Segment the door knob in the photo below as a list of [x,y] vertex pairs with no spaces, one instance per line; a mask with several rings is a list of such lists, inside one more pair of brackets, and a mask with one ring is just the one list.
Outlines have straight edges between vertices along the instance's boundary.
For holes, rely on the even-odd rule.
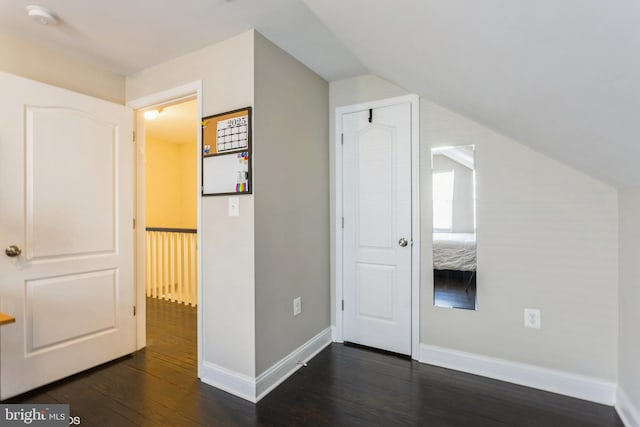
[[400,240],[398,242],[399,246],[404,247],[406,247],[408,245],[408,241],[403,237],[404,238],[400,238]]
[[11,245],[5,249],[5,254],[9,257],[16,257],[20,255],[21,254],[21,250],[18,246],[14,245]]

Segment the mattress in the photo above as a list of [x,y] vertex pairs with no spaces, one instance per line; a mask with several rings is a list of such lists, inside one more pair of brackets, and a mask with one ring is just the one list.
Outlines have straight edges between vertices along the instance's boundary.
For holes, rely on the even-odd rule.
[[475,233],[433,233],[433,257],[434,269],[439,270],[475,271],[477,266],[476,255],[476,242]]

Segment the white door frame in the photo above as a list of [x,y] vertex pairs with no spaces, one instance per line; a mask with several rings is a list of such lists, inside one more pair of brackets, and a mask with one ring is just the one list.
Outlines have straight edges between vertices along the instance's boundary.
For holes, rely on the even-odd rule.
[[342,137],[342,116],[348,113],[391,106],[406,103],[411,103],[411,145],[412,167],[411,175],[412,231],[411,306],[411,344],[411,353],[413,359],[419,360],[420,326],[420,231],[419,164],[420,160],[419,149],[419,95],[408,95],[335,108],[335,132],[334,141],[335,163],[335,182],[333,190],[335,197],[335,204],[333,233],[335,238],[334,273],[335,292],[334,297],[335,327],[333,331],[333,342],[343,342],[343,313],[342,309],[343,289],[343,230],[341,225],[343,213],[343,193],[342,189],[343,179],[342,173],[343,161],[341,141]]
[[[195,81],[184,85],[156,93],[128,102],[127,106],[134,110],[134,128],[136,132],[136,215],[137,220],[135,245],[136,261],[136,280],[137,332],[136,349],[140,349],[146,346],[146,322],[145,265],[145,253],[146,247],[145,238],[145,165],[144,128],[143,119],[137,110],[145,109],[188,98],[196,97],[197,103],[198,125],[202,116],[202,81]],[[202,347],[202,322],[204,308],[202,302],[202,251],[202,213],[201,182],[201,162],[197,161],[197,188],[193,188],[197,193],[197,257],[197,355],[198,377],[201,377]],[[197,131],[196,155],[198,157],[202,149],[201,132]]]

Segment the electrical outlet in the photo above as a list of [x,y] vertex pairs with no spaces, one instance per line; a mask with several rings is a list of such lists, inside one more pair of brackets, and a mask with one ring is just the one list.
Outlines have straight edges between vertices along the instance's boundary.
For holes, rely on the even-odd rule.
[[541,309],[536,309],[524,308],[524,326],[527,328],[534,328],[538,329],[541,328]]
[[300,314],[302,310],[301,301],[301,297],[298,297],[293,300],[293,312],[294,316],[298,315]]

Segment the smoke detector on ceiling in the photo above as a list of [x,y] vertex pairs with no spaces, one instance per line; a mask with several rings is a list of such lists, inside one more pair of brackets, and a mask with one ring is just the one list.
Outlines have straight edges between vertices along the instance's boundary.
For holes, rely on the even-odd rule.
[[28,16],[35,20],[37,22],[43,25],[53,25],[57,24],[58,20],[55,14],[51,11],[41,6],[33,5],[28,5],[26,9]]

